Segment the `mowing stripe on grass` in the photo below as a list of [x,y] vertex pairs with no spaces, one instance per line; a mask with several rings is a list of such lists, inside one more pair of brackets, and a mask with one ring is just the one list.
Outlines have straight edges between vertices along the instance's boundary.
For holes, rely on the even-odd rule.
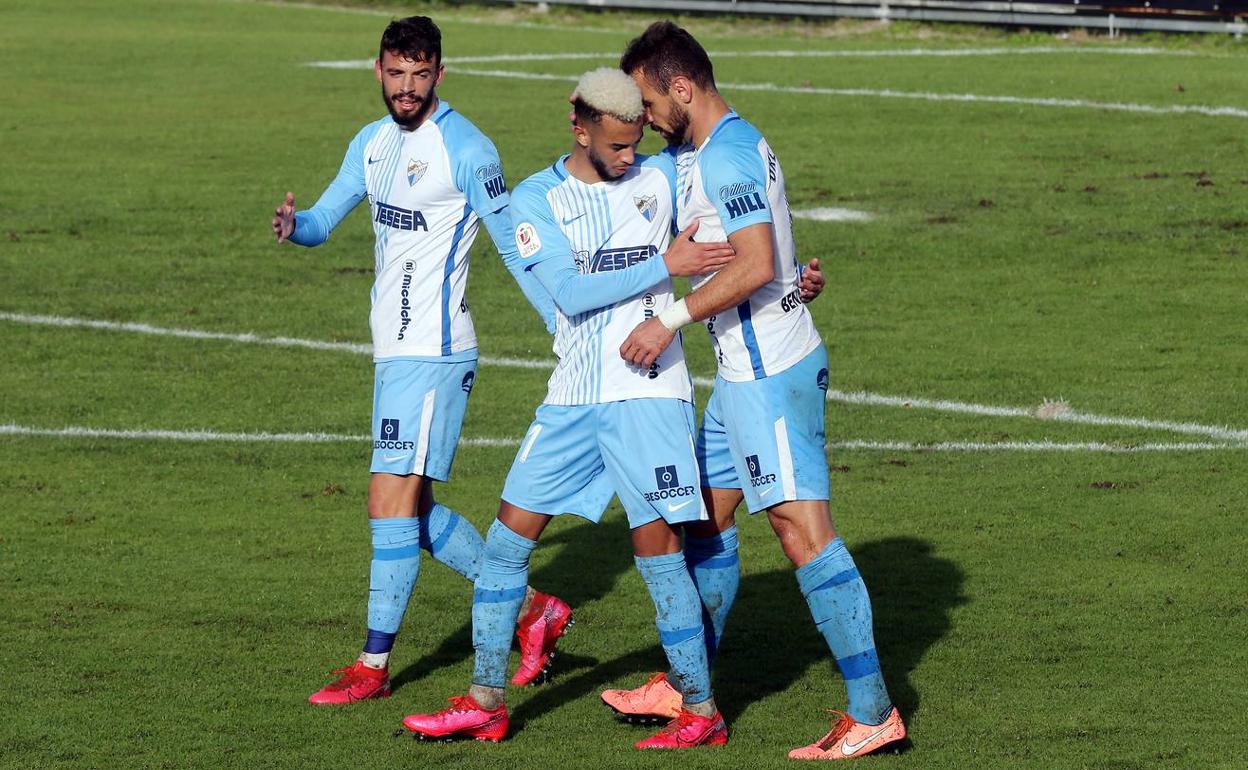
[[[1237,450],[1248,449],[1248,445],[1204,442],[1186,442],[1123,444],[1098,442],[918,442],[847,440],[825,444],[825,451],[847,450],[922,452],[1082,452],[1125,453]],[[260,443],[308,443],[367,442],[372,440],[372,436],[315,432],[297,433],[188,431],[155,429],[108,429],[73,426],[58,428],[44,428],[0,423],[0,435],[66,438],[96,438],[134,440],[163,440],[189,442]],[[512,448],[520,446],[520,438],[470,437],[459,439],[460,447]]]
[[[1187,105],[1153,105],[1133,103],[1104,102],[1076,99],[901,91],[890,89],[869,89],[784,86],[770,83],[720,83],[719,87],[724,90],[759,91],[778,93],[916,100],[938,102],[1002,104],[1025,106],[1116,111],[1156,115],[1194,114],[1215,117],[1248,118],[1248,109],[1231,106]],[[508,70],[487,70],[453,67],[456,74],[527,80],[577,82],[578,76]]]
[[[828,400],[866,406],[886,406],[972,414],[986,416],[1035,419],[1093,425],[1123,427],[1205,436],[1231,442],[1248,443],[1248,430],[1194,423],[1089,414],[1069,410],[1042,418],[1032,408],[994,406],[955,401],[903,396],[890,396],[866,392],[848,392],[830,389],[827,393]],[[249,333],[225,333],[151,326],[140,323],[118,322],[5,312],[0,312],[0,320],[26,324],[125,332],[174,337],[348,352],[360,354],[371,354],[371,345],[358,343],[328,342],[286,337],[265,337]],[[481,365],[546,371],[554,367],[554,362],[549,360],[486,356],[479,359]],[[713,387],[713,378],[693,377],[693,384],[702,387]]]

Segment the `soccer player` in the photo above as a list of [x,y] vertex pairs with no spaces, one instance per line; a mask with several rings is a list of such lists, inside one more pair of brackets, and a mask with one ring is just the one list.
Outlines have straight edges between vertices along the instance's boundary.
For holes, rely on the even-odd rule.
[[[435,90],[443,78],[440,31],[428,17],[414,16],[392,22],[383,33],[375,69],[388,115],[361,128],[350,144],[337,176],[310,210],[297,212],[291,192],[277,209],[271,225],[278,240],[316,247],[366,195],[375,232],[375,277],[370,318],[376,364],[372,429],[374,437],[368,505],[372,542],[367,637],[361,654],[351,666],[333,672],[342,676],[308,698],[312,704],[343,704],[390,695],[388,660],[418,574],[422,549],[471,581],[478,577],[484,544],[470,522],[433,499],[432,482],[448,480],[476,370],[477,342],[465,295],[469,249],[483,221],[503,259],[542,316],[553,324],[553,306],[532,277],[522,272],[512,237],[503,172],[495,147],[473,124],[438,98]],[[527,685],[544,672],[558,638],[571,621],[571,609],[559,598],[525,589],[517,632],[522,660],[512,682]]]
[[584,74],[574,92],[575,140],[571,153],[518,185],[511,200],[516,243],[525,266],[551,295],[558,310],[554,347],[558,357],[547,394],[521,444],[504,486],[498,518],[487,534],[485,562],[475,587],[473,609],[474,671],[472,688],[439,713],[408,715],[403,725],[423,737],[499,741],[510,725],[503,690],[509,628],[514,624],[536,541],[553,516],[568,512],[598,522],[615,490],[628,515],[637,566],[655,604],[658,634],[683,698],[670,723],[657,734],[635,744],[640,749],[724,744],[728,731],[712,697],[699,599],[681,550],[679,527],[707,518],[694,480],[697,476],[692,388],[679,341],[639,369],[625,363],[615,351],[639,320],[664,312],[674,301],[670,275],[696,275],[726,263],[733,251],[726,245],[695,244],[691,238],[695,225],[668,244],[673,213],[674,167],[670,158],[634,155],[643,130],[641,96],[632,80],[618,69],[603,69]]
[[[704,632],[713,653],[719,642],[740,578],[733,510],[744,499],[751,514],[765,510],[785,554],[797,569],[798,584],[846,682],[849,708],[822,739],[789,753],[795,759],[838,759],[865,755],[904,739],[905,727],[886,690],[875,647],[870,599],[853,560],[835,531],[829,513],[828,471],[824,447],[825,394],[828,384],[828,359],[818,333],[800,295],[791,222],[781,165],[761,134],[728,106],[716,89],[710,58],[690,34],[671,22],[656,22],[628,46],[620,62],[641,89],[650,125],[678,150],[677,222],[682,228],[700,222],[697,238],[714,241],[727,237],[738,256],[718,273],[693,279],[691,293],[637,326],[619,350],[625,360],[644,368],[662,354],[684,325],[703,320],[712,338],[718,362],[718,374],[697,439],[703,492],[713,516],[710,522],[691,526],[684,550],[709,620]],[[679,696],[680,683],[658,674],[640,689],[603,692],[604,701],[625,715],[668,714]]]

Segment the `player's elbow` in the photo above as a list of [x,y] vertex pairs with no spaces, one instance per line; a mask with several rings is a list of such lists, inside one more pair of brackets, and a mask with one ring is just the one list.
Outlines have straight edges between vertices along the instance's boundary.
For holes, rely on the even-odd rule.
[[747,280],[751,293],[770,283],[774,277],[774,261],[769,258],[765,260],[755,260],[750,269]]

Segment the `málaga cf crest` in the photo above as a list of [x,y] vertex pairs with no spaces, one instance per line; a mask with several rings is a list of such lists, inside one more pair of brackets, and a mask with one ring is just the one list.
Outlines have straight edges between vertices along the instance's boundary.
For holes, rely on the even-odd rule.
[[407,178],[410,186],[414,186],[424,175],[428,167],[428,163],[423,161],[409,160],[407,168]]
[[651,222],[657,213],[657,198],[653,195],[648,196],[634,197],[634,202],[640,214],[644,217],[647,222]]

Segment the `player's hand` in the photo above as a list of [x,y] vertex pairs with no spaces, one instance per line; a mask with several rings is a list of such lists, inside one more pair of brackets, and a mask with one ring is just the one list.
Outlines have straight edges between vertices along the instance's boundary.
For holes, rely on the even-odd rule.
[[819,270],[819,258],[813,258],[806,266],[798,285],[800,298],[803,303],[809,303],[818,297],[825,287],[826,282],[823,273]]
[[674,276],[694,276],[717,271],[729,262],[735,257],[735,250],[728,242],[699,243],[692,239],[699,226],[699,221],[695,220],[690,226],[680,233],[671,243],[663,256],[669,275]]
[[276,210],[272,222],[273,231],[279,244],[286,241],[294,231],[295,223],[295,203],[293,193],[288,192],[283,203]]
[[620,355],[627,362],[644,369],[650,368],[675,337],[675,333],[667,329],[655,316],[642,322],[630,334],[620,348]]

